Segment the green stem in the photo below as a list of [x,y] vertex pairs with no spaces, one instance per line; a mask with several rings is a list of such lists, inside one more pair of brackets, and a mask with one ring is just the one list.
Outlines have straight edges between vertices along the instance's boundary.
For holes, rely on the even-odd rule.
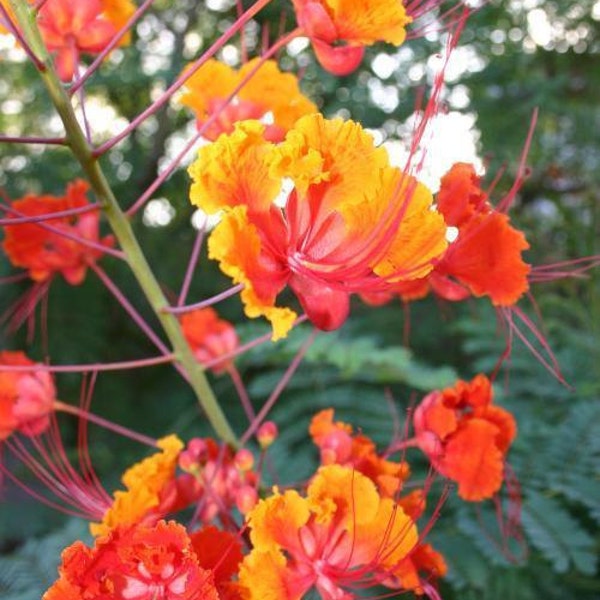
[[195,359],[184,337],[177,318],[165,310],[169,305],[140,247],[129,222],[118,203],[97,160],[94,156],[74,112],[70,99],[56,73],[35,21],[34,13],[24,0],[9,0],[21,28],[24,38],[45,68],[39,70],[48,92],[65,128],[68,145],[84,170],[132,271],[172,344],[176,358],[187,374],[199,402],[216,433],[223,441],[236,446],[237,439],[210,386],[202,368]]

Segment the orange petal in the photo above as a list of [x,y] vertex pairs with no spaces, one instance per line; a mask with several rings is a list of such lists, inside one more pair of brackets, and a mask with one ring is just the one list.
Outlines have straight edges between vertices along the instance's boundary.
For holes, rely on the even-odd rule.
[[461,498],[470,501],[477,501],[489,498],[500,489],[503,478],[503,455],[497,446],[496,439],[499,430],[496,426],[482,419],[472,418],[463,423],[460,428],[449,440],[445,447],[445,453],[440,462],[440,471],[450,479],[458,483],[458,493]]
[[489,212],[489,206],[487,202],[487,195],[480,189],[480,179],[476,174],[473,164],[463,163],[456,163],[441,179],[439,191],[436,198],[438,209],[444,216],[448,225],[460,228],[476,214]]
[[529,247],[523,233],[512,227],[507,216],[501,213],[491,213],[474,218],[460,231],[458,239],[450,245],[440,267],[441,273],[453,276],[469,287],[474,296],[489,296],[495,306],[511,306],[529,289],[527,277],[531,267],[522,260],[522,252]]
[[241,293],[241,297],[246,315],[252,319],[263,315],[273,324],[273,340],[286,336],[297,316],[291,309],[276,307],[275,300],[278,293],[286,286],[287,274],[278,270],[278,266],[261,254],[261,240],[257,228],[249,221],[246,206],[238,206],[225,215],[222,220],[212,233],[208,242],[209,257],[219,261],[221,270],[233,279],[234,283],[242,283],[244,287]]

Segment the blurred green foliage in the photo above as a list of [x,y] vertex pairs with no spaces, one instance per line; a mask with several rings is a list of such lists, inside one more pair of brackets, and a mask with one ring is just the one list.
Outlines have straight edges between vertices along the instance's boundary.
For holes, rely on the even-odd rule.
[[[496,383],[500,401],[517,415],[520,435],[508,458],[521,485],[522,526],[528,551],[513,564],[497,547],[500,536],[490,505],[478,511],[451,496],[433,530],[432,540],[447,555],[451,570],[442,587],[444,599],[599,598],[600,509],[600,277],[597,269],[580,278],[535,285],[521,306],[536,322],[558,359],[569,386],[561,385],[517,339]],[[527,257],[534,266],[600,253],[600,149],[598,145],[600,70],[594,67],[600,50],[600,11],[597,0],[492,0],[471,16],[456,52],[455,72],[445,91],[448,111],[473,116],[490,182],[499,169],[506,169],[492,196],[497,202],[511,186],[534,109],[540,112],[526,163],[531,170],[510,213],[532,243]],[[356,302],[350,320],[340,332],[319,336],[271,414],[282,433],[271,455],[275,477],[283,482],[307,477],[318,458],[306,435],[313,412],[332,405],[340,418],[365,431],[384,447],[395,433],[394,414],[402,421],[407,408],[429,390],[495,367],[508,339],[494,312],[484,301],[442,306],[429,299],[410,307],[410,350],[402,346],[406,315],[397,302],[373,310]],[[134,117],[234,20],[233,2],[159,1],[137,27],[132,48],[118,50],[86,87],[86,105],[100,107],[89,116],[100,141]],[[431,73],[427,58],[440,51],[445,37],[433,28],[425,39],[412,40],[398,51],[383,45],[369,50],[362,68],[347,78],[335,78],[318,68],[308,47],[282,53],[281,64],[289,70],[302,69],[302,86],[329,117],[338,114],[359,120],[388,140],[397,139]],[[3,333],[2,347],[24,349],[31,357],[60,364],[126,360],[153,355],[153,348],[96,279],[91,276],[75,289],[58,280],[52,283],[45,319],[38,309],[33,340],[22,327],[15,335]],[[81,525],[71,524],[6,483],[0,521],[0,595],[11,600],[34,598],[48,584],[61,547],[81,535]],[[95,385],[93,411],[155,437],[176,430],[183,438],[210,434],[188,388],[169,366],[100,375]],[[191,115],[172,102],[106,155],[102,164],[124,208],[131,205],[192,130]],[[166,291],[178,291],[194,238],[185,169],[179,169],[154,195],[171,203],[172,219],[164,226],[145,226],[141,212],[133,220],[142,245]],[[0,132],[11,135],[62,134],[35,71],[4,47],[0,73]],[[67,149],[5,144],[0,149],[0,187],[14,200],[29,191],[59,193],[80,171]],[[269,395],[310,329],[302,326],[284,342],[259,346],[237,362],[257,408]],[[118,473],[142,455],[139,446],[92,427],[90,453],[102,481],[110,491],[118,484]],[[293,22],[291,4],[278,0],[246,28],[248,52],[258,52],[265,27],[274,39],[285,12],[288,28]],[[193,302],[227,288],[228,282],[203,255],[188,298]],[[153,326],[157,325],[126,267],[105,258],[105,269]],[[238,298],[221,304],[223,316],[237,323],[244,341],[267,332],[265,324],[244,321]],[[226,378],[213,378],[216,393],[239,431],[245,424],[234,389]],[[82,390],[80,375],[58,376],[60,398],[76,403]],[[30,288],[28,283],[0,287],[0,310],[6,310]],[[75,448],[76,424],[65,419],[65,443]],[[14,272],[2,258],[0,278]]]

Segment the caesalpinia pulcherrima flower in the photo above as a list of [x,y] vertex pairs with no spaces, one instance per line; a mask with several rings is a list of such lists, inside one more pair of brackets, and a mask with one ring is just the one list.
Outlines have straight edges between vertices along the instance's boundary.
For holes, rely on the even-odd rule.
[[[203,133],[203,137],[214,141],[220,134],[233,132],[235,122],[250,119],[260,120],[266,125],[265,138],[272,141],[281,141],[287,132],[301,116],[317,112],[317,106],[301,93],[296,76],[290,73],[282,73],[275,61],[267,60],[259,67],[260,59],[256,58],[246,63],[237,71],[225,64],[214,59],[208,60],[185,84],[186,93],[182,95],[180,102],[190,107],[196,115],[199,129],[212,115],[217,115],[215,120]],[[232,101],[225,105],[226,100],[242,82],[257,66],[258,69],[236,94]]]
[[[189,169],[193,182],[190,193],[191,201],[210,215],[224,210],[223,218],[211,234],[208,244],[209,256],[219,261],[222,271],[244,286],[241,295],[247,317],[265,316],[273,324],[273,340],[286,335],[297,316],[291,308],[275,306],[276,298],[289,284],[312,323],[323,331],[340,327],[349,314],[349,294],[374,288],[379,289],[393,282],[425,277],[446,247],[446,226],[441,215],[432,209],[432,195],[426,187],[398,169],[391,167],[385,149],[375,147],[372,138],[356,123],[324,119],[319,113],[300,118],[281,144],[275,145],[264,139],[264,125],[254,121],[239,122],[233,134],[221,136],[216,142],[200,149],[198,158]],[[283,209],[275,202],[287,180],[294,184]]]
[[101,0],[47,0],[39,11],[38,24],[43,39],[49,51],[55,54],[55,64],[57,72],[61,80],[67,82],[71,81],[77,69],[81,53],[98,54],[107,46],[117,32],[115,25],[109,20],[102,16],[104,8]]
[[[92,248],[77,241],[61,235],[61,231],[107,247],[113,244],[112,236],[99,239],[99,209],[72,216],[67,216],[45,219],[39,223],[32,222],[4,225],[5,236],[2,246],[11,263],[15,266],[28,269],[30,278],[37,282],[44,281],[59,272],[69,284],[79,285],[84,279],[88,266],[98,260],[103,252],[98,248]],[[68,185],[64,196],[60,197],[49,195],[28,195],[11,203],[11,208],[17,212],[7,214],[5,218],[34,217],[42,217],[58,212],[87,206],[89,202],[86,193],[90,187],[84,180],[76,180]],[[47,230],[43,225],[51,226],[55,231]]]
[[392,497],[400,491],[403,481],[411,474],[407,462],[395,462],[386,460],[378,455],[375,444],[370,438],[362,434],[354,434],[351,425],[338,421],[333,421],[334,409],[326,409],[316,414],[311,421],[309,432],[313,441],[320,449],[322,464],[338,464],[351,467],[371,479],[377,486],[379,493],[384,497]]
[[[56,391],[52,377],[48,372],[35,369],[35,364],[22,352],[2,351],[0,355],[0,441],[4,440],[17,431],[28,436],[34,436],[38,435],[48,428],[56,399]],[[17,371],[3,370],[2,365],[13,366],[31,366],[31,371]]]
[[[382,497],[393,498],[404,511],[415,523],[423,515],[426,506],[425,495],[422,489],[415,489],[406,495],[400,495],[404,483],[410,475],[410,469],[406,461],[396,462],[385,459],[379,455],[372,440],[364,434],[354,434],[351,425],[338,421],[333,421],[334,409],[326,409],[313,416],[309,430],[311,437],[320,450],[322,464],[338,464],[351,468],[369,478],[377,487],[379,493]],[[406,557],[402,559],[386,579],[386,586],[415,591],[418,595],[423,593],[425,584],[445,575],[447,569],[443,556],[429,544],[419,543]]]
[[406,27],[412,20],[400,0],[383,0],[375,3],[365,0],[293,0],[298,22],[304,34],[310,38],[319,61],[325,69],[337,75],[345,75],[355,70],[362,60],[365,47],[380,41],[388,42],[397,46],[401,45],[406,37]]
[[100,523],[91,523],[90,528],[92,534],[96,536],[105,534],[117,527],[126,527],[140,522],[149,523],[155,522],[164,515],[161,505],[167,485],[174,480],[180,452],[184,446],[177,436],[171,435],[157,441],[157,445],[162,451],[140,461],[128,469],[122,476],[122,481],[126,488],[115,492],[113,501],[104,513]]
[[353,597],[348,590],[384,582],[392,577],[397,566],[415,547],[418,541],[417,529],[413,521],[393,499],[381,497],[374,483],[368,478],[351,468],[338,465],[321,466],[308,487],[305,498],[293,489],[281,493],[276,490],[272,495],[260,501],[247,517],[253,549],[240,566],[240,583],[248,589],[252,600],[298,600],[314,588],[324,600],[349,599]]
[[[135,11],[135,6],[131,0],[46,0],[38,14],[38,24],[42,38],[49,51],[55,54],[55,65],[61,81],[68,82],[72,80],[78,66],[81,54],[97,54],[104,50],[119,30],[124,26]],[[2,5],[8,13],[14,26],[18,27],[8,0],[0,0]],[[121,38],[118,45],[124,45],[130,42],[131,35],[128,31]],[[0,34],[10,31],[0,22]],[[35,0],[28,0],[31,5],[35,4]]]
[[[238,336],[232,324],[219,318],[215,310],[209,307],[186,312],[180,320],[184,335],[196,358],[202,364],[213,363],[218,359],[235,351],[239,344]],[[215,374],[220,374],[227,370],[230,360],[226,359],[215,364],[211,368]]]
[[477,501],[492,497],[501,487],[504,475],[505,456],[516,435],[516,422],[509,411],[492,404],[493,394],[491,383],[485,375],[479,374],[471,382],[459,381],[454,387],[432,392],[425,397],[414,412],[413,421],[416,443],[427,455],[438,472],[458,484],[458,495],[465,500]]
[[42,600],[101,600],[116,599],[141,600],[220,600],[212,571],[201,567],[186,529],[173,521],[160,521],[152,525],[119,526],[96,540],[93,549],[80,542],[75,542],[62,553],[62,563],[59,569],[60,577],[44,595]]
[[400,282],[394,286],[394,291],[363,296],[368,303],[377,304],[385,302],[395,295],[407,302],[425,297],[431,289],[438,297],[451,301],[460,301],[472,296],[489,298],[494,306],[503,307],[513,306],[529,288],[528,278],[531,268],[522,258],[522,252],[530,247],[523,233],[512,226],[508,215],[495,209],[489,202],[487,194],[480,188],[480,179],[470,163],[456,163],[441,180],[441,186],[436,198],[437,207],[449,226],[455,229],[456,237],[448,246],[447,250],[426,278],[409,282]]

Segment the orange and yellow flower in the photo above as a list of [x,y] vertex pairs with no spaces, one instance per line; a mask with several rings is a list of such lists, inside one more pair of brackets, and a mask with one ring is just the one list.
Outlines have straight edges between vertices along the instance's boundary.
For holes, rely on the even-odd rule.
[[43,600],[102,600],[112,598],[135,600],[220,600],[212,571],[201,567],[191,540],[183,526],[171,521],[160,521],[153,525],[119,526],[96,540],[93,549],[80,542],[76,542],[63,551],[58,580],[44,593]]
[[459,381],[454,387],[432,392],[424,398],[415,411],[413,419],[416,441],[421,450],[427,454],[433,465],[441,474],[458,483],[458,493],[461,498],[470,501],[478,501],[492,497],[501,487],[504,476],[505,456],[516,435],[516,423],[511,413],[500,407],[492,405],[493,391],[490,380],[480,373],[471,382]]
[[125,492],[120,490],[114,493],[114,500],[112,504],[104,514],[101,523],[92,523],[89,528],[94,536],[104,535],[118,527],[125,527],[144,522],[154,522],[163,516],[159,508],[168,484],[174,480],[179,455],[184,445],[174,434],[158,440],[157,444],[161,451],[135,464],[124,473],[122,481],[126,488]]
[[354,434],[351,426],[340,421],[333,421],[334,409],[326,409],[316,414],[311,421],[309,432],[313,441],[320,448],[322,464],[339,464],[353,468],[373,481],[377,486],[379,493],[384,497],[394,497],[400,490],[404,481],[408,478],[410,471],[407,462],[395,462],[384,459],[377,454],[376,447],[372,440],[363,434]]
[[[219,318],[215,310],[211,306],[186,313],[181,317],[181,324],[184,335],[196,358],[201,364],[214,363],[220,358],[235,351],[238,346],[239,342],[234,326],[229,322]],[[220,374],[227,370],[231,359],[218,362],[210,367],[215,374]]]
[[[113,238],[109,236],[99,240],[99,211],[95,210],[74,216],[66,217],[46,218],[39,224],[34,222],[5,225],[5,238],[2,246],[13,266],[27,268],[31,279],[37,282],[45,281],[57,273],[61,273],[67,282],[73,285],[78,285],[83,281],[89,264],[98,260],[102,254],[100,249],[89,247],[77,241],[61,235],[61,231],[107,247],[112,246]],[[76,180],[68,185],[64,197],[31,194],[11,203],[11,207],[19,214],[9,214],[6,218],[31,217],[48,217],[54,213],[87,206],[89,202],[86,195],[89,186],[84,180]],[[42,225],[50,225],[54,230],[45,229]]]
[[[224,211],[222,220],[211,234],[208,244],[209,256],[219,261],[222,271],[244,286],[241,295],[247,317],[267,317],[273,326],[273,340],[286,335],[297,316],[292,308],[276,306],[276,297],[289,285],[310,320],[320,329],[331,330],[340,326],[348,316],[350,294],[375,288],[384,288],[392,282],[411,280],[426,276],[446,247],[444,219],[432,207],[433,198],[428,189],[413,178],[391,166],[385,149],[376,148],[371,137],[357,123],[324,119],[319,113],[300,118],[281,144],[275,145],[264,139],[264,125],[254,121],[239,122],[232,134],[200,149],[198,158],[191,166],[189,172],[193,179],[190,194],[191,201],[209,214]],[[276,201],[286,181],[295,186],[284,200],[285,206],[281,209]]]
[[319,61],[325,69],[337,75],[346,75],[355,70],[362,60],[365,47],[381,41],[400,46],[406,38],[406,27],[412,20],[400,0],[383,0],[376,2],[365,0],[293,0],[298,23],[304,34],[310,38]]
[[[215,116],[214,122],[204,131],[203,137],[215,141],[221,133],[232,133],[236,122],[249,119],[261,120],[266,125],[265,138],[275,142],[282,140],[287,132],[301,116],[317,112],[317,106],[301,93],[296,76],[290,73],[281,72],[276,62],[269,59],[259,66],[260,59],[256,58],[244,64],[238,71],[214,59],[208,60],[185,84],[186,91],[181,98],[181,103],[190,107],[196,115],[199,129],[211,116]],[[226,100],[254,69],[258,69],[236,94],[231,102],[225,104]]]
[[[17,431],[28,436],[34,436],[40,434],[48,428],[56,399],[56,392],[52,376],[47,372],[34,369],[36,364],[21,352],[2,351],[0,355],[0,441],[8,438],[13,432]],[[1,369],[3,365],[10,366],[31,366],[31,371],[14,371]]]
[[329,465],[320,467],[308,487],[306,497],[293,490],[282,493],[276,491],[253,509],[247,518],[253,549],[240,566],[240,583],[248,589],[251,600],[298,600],[314,588],[324,600],[347,599],[352,597],[347,590],[383,582],[392,575],[403,559],[411,552],[418,542],[417,528],[411,518],[391,498],[382,498],[371,480],[353,469],[339,465]]

